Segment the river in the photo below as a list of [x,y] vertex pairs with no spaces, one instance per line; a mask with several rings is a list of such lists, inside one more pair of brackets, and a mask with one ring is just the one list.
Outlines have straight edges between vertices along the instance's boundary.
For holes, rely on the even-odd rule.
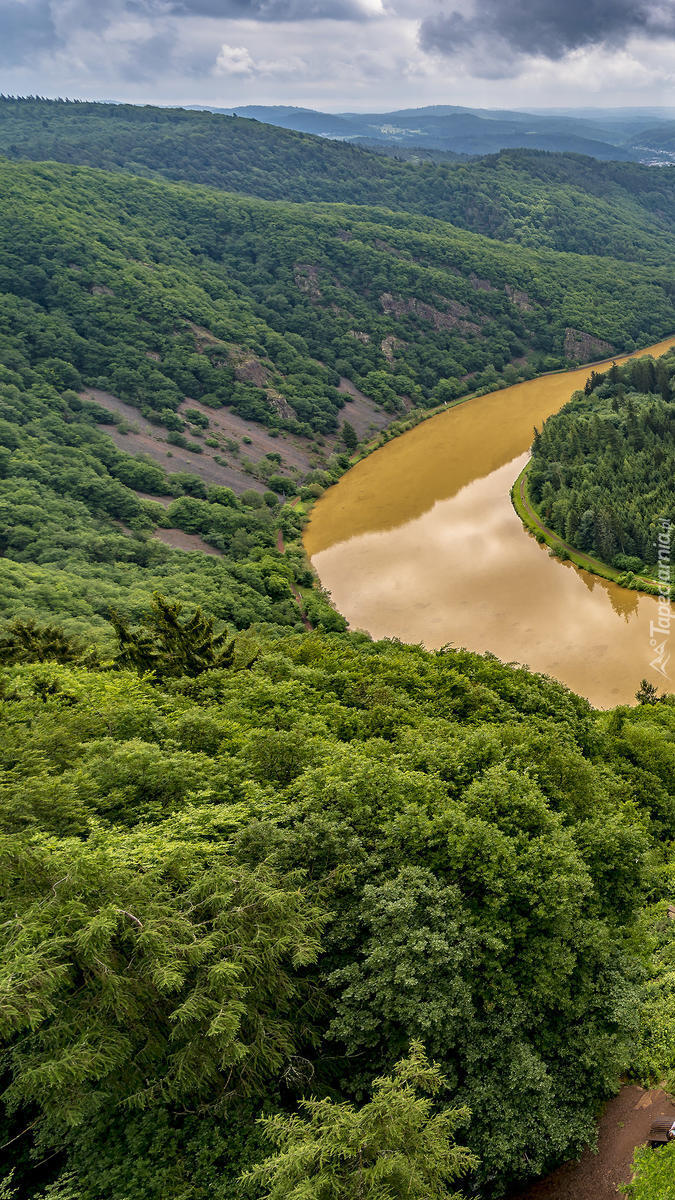
[[[305,546],[322,583],[352,628],[366,631],[376,638],[393,637],[433,649],[449,644],[481,652],[490,651],[503,660],[527,665],[531,670],[552,675],[602,709],[631,701],[643,676],[669,691],[673,685],[651,667],[650,624],[657,616],[657,600],[622,588],[553,558],[522,525],[510,502],[510,488],[527,459],[534,428],[559,409],[583,385],[591,370],[588,366],[519,384],[446,410],[386,445],[355,466],[316,503],[305,533]],[[675,344],[675,336],[626,358],[652,353],[656,357]]]

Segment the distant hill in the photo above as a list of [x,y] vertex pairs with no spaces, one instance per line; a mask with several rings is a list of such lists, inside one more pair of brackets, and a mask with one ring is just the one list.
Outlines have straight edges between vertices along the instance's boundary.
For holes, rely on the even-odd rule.
[[655,163],[661,162],[665,165],[675,164],[675,120],[661,122],[657,125],[653,125],[648,128],[641,130],[637,136],[640,144],[639,148],[641,155],[645,160]]
[[[603,119],[603,113],[575,116],[570,113],[539,113],[475,109],[456,106],[434,106],[380,113],[349,113],[329,114],[307,109],[278,106],[242,106],[235,109],[215,109],[211,110],[251,118],[288,129],[314,133],[324,137],[408,147],[415,146],[428,150],[443,150],[464,155],[478,156],[513,148],[527,148],[559,152],[588,154],[601,160],[638,161],[641,156],[632,144],[632,135],[640,130],[640,120],[631,114],[617,119]],[[649,124],[654,118],[653,110],[642,119]]]
[[195,183],[272,200],[337,202],[408,212],[443,220],[470,231],[525,245],[662,264],[670,258],[675,216],[675,177],[665,171],[656,172],[636,163],[600,162],[593,158],[514,149],[470,163],[415,161],[405,162],[380,154],[345,141],[330,140],[250,120],[208,112],[125,105],[6,99],[0,99],[0,153],[13,159],[54,160]]

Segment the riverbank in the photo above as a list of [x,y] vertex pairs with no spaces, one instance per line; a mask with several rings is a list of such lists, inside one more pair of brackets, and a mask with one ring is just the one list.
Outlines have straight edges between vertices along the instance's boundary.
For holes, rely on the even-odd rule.
[[[662,689],[664,682],[652,664],[651,626],[658,618],[658,599],[618,585],[610,569],[607,579],[545,555],[533,537],[528,537],[508,493],[528,459],[534,430],[563,406],[588,377],[589,365],[568,372],[554,373],[454,404],[356,463],[313,506],[303,533],[304,548],[322,585],[352,629],[365,631],[375,638],[395,638],[434,649],[450,644],[496,655],[505,662],[516,662],[560,680],[599,709],[632,702],[643,677]],[[675,336],[639,352],[658,357],[675,344]]]
[[528,478],[531,462],[527,461],[511,489],[511,499],[515,510],[524,526],[532,532],[539,542],[548,546],[553,555],[565,561],[570,561],[577,567],[594,575],[601,577],[629,590],[653,596],[660,596],[657,580],[619,570],[596,558],[580,551],[562,538],[554,531],[545,525],[534,507],[528,489]]
[[[349,456],[349,470],[394,439],[430,420],[474,400],[517,386],[504,384],[489,390],[476,390],[431,408],[422,408],[414,407],[385,427],[368,441],[361,442],[358,450]],[[567,375],[573,370],[592,371],[596,368],[606,366],[613,362],[619,362],[630,358],[650,355],[654,347],[635,352],[623,352],[610,359],[602,359],[576,366],[562,367],[539,373],[529,379],[520,379],[518,383],[529,382]],[[307,513],[311,512],[312,504],[307,507]]]

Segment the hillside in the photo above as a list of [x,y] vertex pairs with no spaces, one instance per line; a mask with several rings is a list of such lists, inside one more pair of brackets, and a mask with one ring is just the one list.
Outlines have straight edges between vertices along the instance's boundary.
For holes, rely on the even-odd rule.
[[1,234],[6,253],[2,269],[6,337],[20,341],[31,367],[49,359],[53,382],[76,388],[85,383],[113,393],[171,429],[185,395],[216,409],[226,404],[242,417],[306,437],[336,431],[346,397],[336,389],[345,375],[375,402],[396,412],[412,400],[425,406],[475,387],[494,387],[505,370],[509,380],[521,372],[627,348],[671,331],[675,324],[670,270],[607,259],[522,249],[416,216],[353,207],[279,204],[55,165],[0,163],[0,183],[7,201]]
[[[403,1159],[417,1180],[415,1200],[438,1195],[424,1136],[411,1142],[412,1117],[459,1147],[465,1196],[498,1200],[588,1144],[599,1107],[628,1073],[651,1084],[672,1071],[672,843],[675,836],[675,706],[671,698],[600,714],[553,679],[457,648],[435,652],[350,632],[315,582],[301,548],[302,509],[347,468],[355,442],[457,397],[650,341],[675,329],[669,180],[636,168],[525,154],[469,166],[418,167],[242,120],[157,109],[0,101],[0,138],[12,139],[0,164],[0,980],[2,1200],[259,1200],[318,1195],[328,1132],[338,1130],[333,1196],[363,1195],[363,1137],[347,1145],[374,1094],[375,1131],[364,1158],[381,1196],[385,1170],[400,1184]],[[313,1096],[323,1117],[311,1154],[299,1106]],[[297,1152],[275,1161],[272,1130],[286,1129]],[[404,1076],[424,1060],[420,1042],[437,1067]],[[444,219],[443,204],[477,228]]]
[[528,245],[655,262],[674,258],[675,184],[669,172],[652,170],[634,163],[601,162],[578,155],[547,154],[514,150],[471,164],[404,163],[354,146],[247,120],[203,111],[0,98],[0,152],[12,158],[50,159],[198,183],[269,199],[336,202],[383,207],[434,217],[475,232]]
[[311,110],[276,106],[246,105],[223,111],[286,128],[333,138],[341,138],[403,148],[414,146],[473,156],[490,154],[508,148],[523,148],[590,155],[602,160],[629,161],[638,157],[630,142],[630,121],[625,127],[596,119],[559,114],[475,109],[440,105],[386,112],[328,114]]
[[[68,166],[3,163],[0,172],[5,205],[0,223],[0,334],[3,351],[3,470],[7,509],[3,537],[4,613],[27,613],[56,569],[63,583],[50,600],[50,611],[72,629],[104,617],[111,603],[135,612],[152,589],[161,586],[185,600],[195,600],[220,581],[210,611],[239,626],[258,620],[291,625],[301,620],[288,586],[308,583],[301,561],[275,563],[274,528],[284,496],[317,494],[347,466],[344,421],[364,440],[408,409],[446,402],[472,389],[489,390],[547,367],[650,340],[675,328],[669,273],[605,259],[522,250],[419,217],[344,206],[281,204]],[[317,596],[306,600],[319,623],[338,620]],[[212,553],[183,568],[180,549]],[[267,567],[251,569],[238,564],[267,556]],[[289,512],[289,535],[298,528]]]

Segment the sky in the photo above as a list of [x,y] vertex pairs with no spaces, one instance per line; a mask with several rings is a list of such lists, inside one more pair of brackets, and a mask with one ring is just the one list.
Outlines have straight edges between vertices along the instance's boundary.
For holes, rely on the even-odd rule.
[[675,104],[675,0],[344,0],[0,0],[0,92],[166,104],[199,104],[228,107],[246,104],[289,104],[331,111],[377,111],[434,104],[514,108]]

